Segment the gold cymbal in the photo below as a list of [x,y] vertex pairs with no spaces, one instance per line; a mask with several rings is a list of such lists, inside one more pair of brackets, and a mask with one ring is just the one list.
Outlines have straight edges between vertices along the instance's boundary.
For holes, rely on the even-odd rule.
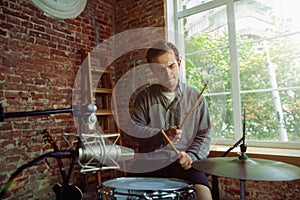
[[300,167],[281,162],[271,160],[261,159],[256,158],[252,159],[249,158],[244,160],[236,157],[216,157],[214,158],[209,158],[202,160],[195,161],[191,166],[195,169],[206,173],[212,175],[237,179],[244,180],[270,181],[282,181],[295,180],[300,179]]

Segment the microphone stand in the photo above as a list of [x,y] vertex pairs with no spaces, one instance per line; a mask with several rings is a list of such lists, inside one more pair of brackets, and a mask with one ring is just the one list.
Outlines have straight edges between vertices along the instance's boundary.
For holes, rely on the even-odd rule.
[[43,115],[54,114],[71,113],[75,110],[73,108],[63,109],[57,109],[45,110],[35,111],[19,112],[3,113],[3,108],[1,104],[0,105],[0,122],[4,122],[4,119],[7,118],[12,118],[21,117],[32,116]]
[[[57,109],[43,110],[35,111],[19,112],[3,113],[3,108],[1,104],[0,105],[0,122],[2,122],[7,118],[14,118],[18,117],[35,116],[40,115],[57,114],[68,113],[72,113],[76,111],[78,112],[77,110],[72,108],[62,109]],[[61,199],[62,194],[65,187],[66,186],[68,185],[72,172],[73,169],[78,156],[77,153],[71,154],[72,160],[66,179],[67,180],[63,180],[63,184],[61,190],[60,196],[57,200]],[[85,114],[89,114],[94,111],[95,108],[89,104],[87,107],[87,111],[83,113]],[[78,150],[81,144],[80,138],[78,136],[78,140],[75,152],[78,152]],[[0,197],[3,195],[4,195],[3,193]]]

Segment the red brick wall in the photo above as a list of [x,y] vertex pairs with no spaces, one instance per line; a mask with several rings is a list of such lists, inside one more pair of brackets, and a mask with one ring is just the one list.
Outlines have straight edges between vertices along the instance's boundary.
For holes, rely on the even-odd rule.
[[[72,103],[72,91],[75,77],[81,63],[79,51],[81,48],[92,49],[96,44],[114,34],[114,0],[89,0],[83,12],[74,19],[56,19],[46,16],[28,0],[1,0],[0,19],[0,102],[4,108],[4,113],[15,112],[70,108]],[[61,133],[75,133],[73,118],[71,114],[57,114],[31,117],[11,118],[0,123],[0,185],[5,184],[11,174],[20,166],[27,163],[45,152],[52,150],[51,145],[44,142],[41,133],[47,127],[60,148],[67,149],[66,142],[62,139]],[[61,177],[59,173],[56,159],[48,158],[49,167],[44,160],[23,171],[16,180],[16,185],[12,186],[6,195],[5,199],[47,199],[54,194],[51,188],[54,183],[61,182]],[[72,182],[79,183],[78,169],[72,175]],[[65,167],[69,166],[68,160],[64,159]]]
[[[165,39],[165,33],[158,32],[151,34],[147,31],[146,27],[158,28],[164,29],[165,25],[164,12],[165,11],[164,0],[137,0],[139,1],[131,0],[116,0],[115,14],[116,18],[115,25],[115,33],[121,35],[128,30],[134,30],[141,29],[140,32],[145,31],[145,34],[141,33],[141,36],[135,32],[138,37],[136,38],[134,37],[127,40],[125,35],[120,41],[120,43],[123,43],[127,46],[132,46],[133,51],[127,53],[121,57],[116,60],[115,69],[116,75],[116,79],[120,78],[126,72],[136,66],[146,63],[145,56],[145,49],[135,49],[135,47],[139,46],[139,43],[146,43],[154,40]],[[141,39],[144,35],[145,39]],[[151,39],[151,35],[153,36]]]
[[137,0],[139,1],[131,0],[116,0],[116,19],[115,23],[116,27],[116,34],[126,30],[144,27],[165,27],[164,11],[165,7],[164,4],[165,0]]

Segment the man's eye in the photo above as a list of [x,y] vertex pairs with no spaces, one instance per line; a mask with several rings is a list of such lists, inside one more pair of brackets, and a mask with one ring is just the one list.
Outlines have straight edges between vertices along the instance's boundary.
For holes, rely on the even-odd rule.
[[172,69],[173,68],[176,66],[174,62],[173,64],[169,65],[168,67]]

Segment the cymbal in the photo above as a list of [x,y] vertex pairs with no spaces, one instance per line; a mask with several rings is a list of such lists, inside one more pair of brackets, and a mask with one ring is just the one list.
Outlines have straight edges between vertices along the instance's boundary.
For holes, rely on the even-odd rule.
[[282,181],[295,180],[300,179],[300,167],[281,162],[270,160],[253,158],[253,159],[248,158],[244,160],[234,157],[216,157],[214,158],[209,158],[202,160],[195,161],[191,166],[195,169],[204,172],[208,174],[217,176],[237,179],[244,180],[270,181]]

